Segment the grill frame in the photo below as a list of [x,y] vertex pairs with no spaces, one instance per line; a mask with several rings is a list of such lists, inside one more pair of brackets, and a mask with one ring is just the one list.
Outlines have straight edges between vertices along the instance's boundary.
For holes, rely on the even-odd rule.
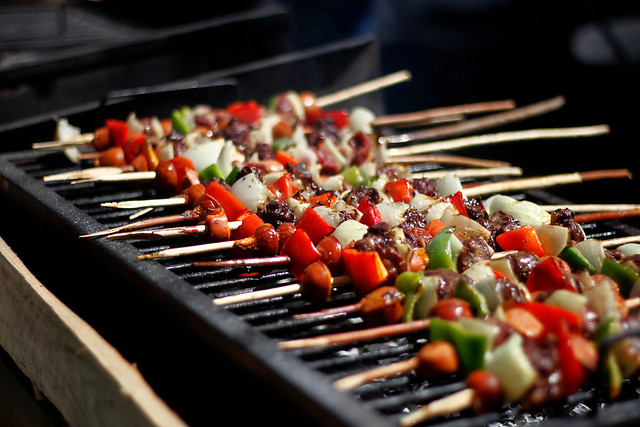
[[[77,239],[76,244],[79,250],[90,252],[97,262],[111,268],[121,277],[167,311],[176,322],[194,333],[209,346],[243,369],[258,377],[283,394],[283,398],[307,408],[316,420],[333,425],[355,426],[360,425],[394,426],[397,416],[393,398],[380,399],[374,396],[387,393],[397,383],[399,389],[418,387],[415,396],[416,404],[430,398],[437,386],[413,383],[410,376],[387,380],[389,385],[374,384],[361,387],[354,394],[337,392],[331,385],[331,381],[352,371],[362,370],[364,365],[373,366],[380,361],[376,356],[382,355],[389,361],[401,359],[416,351],[425,339],[418,334],[387,340],[369,342],[355,346],[365,354],[362,360],[347,354],[344,358],[324,355],[342,351],[341,346],[297,351],[283,351],[277,348],[278,333],[256,326],[255,318],[251,317],[252,304],[241,304],[235,307],[220,307],[211,303],[211,295],[176,272],[185,261],[137,261],[137,255],[173,244],[169,243],[125,241],[98,239]],[[6,196],[12,201],[37,214],[50,226],[72,237],[97,231],[103,228],[103,224],[40,180],[28,164],[30,159],[40,158],[42,153],[28,151],[0,155],[0,182]],[[495,413],[437,421],[438,425],[479,425],[488,422],[499,422],[510,417],[527,416],[512,408],[500,414]],[[621,222],[610,222],[599,226],[605,234],[638,234],[635,228]],[[544,191],[532,190],[526,196],[548,203],[560,203],[564,201]],[[637,419],[637,413],[629,410],[623,418],[625,422]],[[299,324],[303,335],[314,335],[318,333]],[[336,328],[352,329],[355,325],[347,320]],[[284,309],[286,316],[297,310],[295,303]],[[446,390],[455,389],[458,385],[455,381],[445,386]],[[407,399],[396,396],[399,405],[407,405]],[[550,417],[544,421],[551,424],[562,421]],[[593,390],[585,396],[590,399],[597,395]],[[288,332],[285,338],[292,338],[298,335]],[[607,409],[626,402],[610,404]],[[351,295],[346,295],[344,301],[350,301]],[[609,417],[601,423],[608,426]],[[594,411],[593,416],[599,415],[601,411]],[[353,367],[344,369],[341,364]]]

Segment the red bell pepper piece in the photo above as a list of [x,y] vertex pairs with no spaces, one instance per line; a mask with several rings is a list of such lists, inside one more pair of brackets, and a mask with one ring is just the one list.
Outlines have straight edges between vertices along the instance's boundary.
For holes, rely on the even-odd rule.
[[367,294],[372,290],[380,286],[386,282],[389,276],[388,272],[381,259],[378,253],[374,251],[359,251],[353,248],[343,248],[342,255],[346,270],[352,281],[354,291],[358,297],[362,297]]
[[557,334],[561,324],[567,325],[567,332],[576,333],[580,333],[582,329],[582,322],[579,316],[574,313],[567,310],[540,302],[534,301],[535,302],[518,303],[513,305],[513,307],[519,307],[528,311],[534,315],[543,325],[546,331],[555,334]]
[[543,337],[545,333],[550,333],[556,336],[557,340],[558,361],[560,370],[562,373],[562,382],[565,388],[566,394],[574,394],[583,383],[585,378],[585,371],[580,359],[575,355],[574,348],[580,348],[572,344],[572,336],[580,335],[582,328],[582,322],[579,316],[574,313],[561,308],[548,305],[542,302],[517,303],[514,308],[521,308],[533,314],[536,318],[544,327],[544,333],[539,334],[539,338]]
[[295,223],[296,228],[304,230],[310,238],[312,242],[316,245],[326,236],[334,230],[334,227],[327,223],[312,207],[308,207],[300,216]]
[[256,230],[260,225],[264,224],[264,221],[255,213],[249,210],[246,210],[238,216],[234,221],[242,221],[241,225],[235,230],[232,231],[231,236],[232,240],[236,240],[251,236],[253,235]]
[[544,250],[536,232],[534,226],[522,226],[522,227],[502,233],[496,237],[496,241],[501,248],[505,250],[522,250],[532,252],[541,258],[545,256]]
[[359,205],[357,209],[363,214],[360,220],[361,223],[370,227],[382,221],[382,217],[376,205],[371,202],[369,197],[365,197]]
[[339,109],[341,110],[335,110],[327,111],[317,110],[313,111],[309,110],[306,111],[306,119],[307,125],[312,125],[319,120],[324,119],[330,119],[337,128],[341,129],[349,126],[349,115],[347,110]]
[[467,210],[464,201],[464,197],[462,192],[460,191],[459,191],[454,194],[448,197],[448,201],[452,204],[461,215],[468,216]]
[[404,178],[389,183],[385,185],[385,192],[390,196],[393,201],[398,202],[400,201],[408,203],[412,200],[413,196],[413,185],[408,179]]
[[321,253],[319,252],[309,236],[303,229],[297,228],[285,241],[280,252],[290,258],[291,262],[289,270],[294,276],[300,279],[306,267],[321,258]]
[[186,173],[186,169],[194,170],[194,166],[192,162],[188,158],[181,156],[177,156],[169,160],[174,166],[176,170],[177,174],[177,180],[179,187],[184,179]]
[[264,113],[264,106],[260,105],[254,100],[250,100],[248,101],[237,101],[228,105],[225,110],[239,120],[244,123],[252,125],[258,125]]
[[297,165],[298,163],[294,158],[293,156],[283,151],[276,151],[275,155],[275,159],[279,162],[284,166],[286,166],[288,162],[289,163],[293,166]]
[[241,214],[247,210],[246,206],[225,188],[217,182],[213,182],[206,187],[205,193],[211,196],[218,201],[223,208],[229,221],[235,221]]
[[557,257],[551,256],[546,256],[540,260],[538,264],[533,268],[526,280],[526,286],[529,292],[546,291],[551,291],[561,289],[569,290],[575,292],[576,290],[570,277],[571,271],[569,265],[563,260]]
[[112,147],[113,145],[122,147],[128,138],[129,136],[129,128],[126,122],[121,120],[113,119],[106,119],[105,122],[106,127],[109,129],[109,133]]
[[431,236],[435,236],[438,232],[445,228],[441,221],[438,219],[432,219],[427,225],[426,230]]
[[299,190],[293,184],[293,180],[291,174],[287,172],[275,181],[273,185],[279,190],[283,200],[284,202]]
[[145,151],[146,135],[142,134],[134,134],[130,135],[123,145],[125,156],[127,163],[132,163],[132,160],[136,157],[141,153]]
[[309,201],[310,205],[319,204],[328,207],[333,207],[338,200],[338,196],[334,192],[329,191],[310,198]]

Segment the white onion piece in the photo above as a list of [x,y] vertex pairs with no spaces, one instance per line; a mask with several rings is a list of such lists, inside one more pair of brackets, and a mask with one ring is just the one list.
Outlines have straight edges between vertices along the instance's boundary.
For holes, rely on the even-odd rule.
[[268,114],[261,119],[260,125],[257,131],[260,136],[260,142],[263,142],[269,145],[272,145],[274,141],[273,136],[273,127],[282,120],[278,115],[272,114],[274,115]]
[[357,241],[363,238],[367,231],[368,227],[358,221],[351,219],[344,221],[332,232],[332,236],[336,237],[343,247],[345,247],[353,241]]
[[526,200],[520,201],[508,196],[498,194],[490,197],[483,203],[489,215],[499,211],[504,212],[518,219],[522,225],[537,225],[550,223],[551,215],[537,204]]
[[302,146],[298,146],[296,145],[293,149],[291,153],[293,157],[297,162],[305,164],[309,168],[316,165],[318,163],[317,154],[313,150],[308,147]]
[[342,191],[343,186],[344,182],[344,176],[340,175],[333,175],[328,178],[322,183],[322,188],[329,191]]
[[57,120],[56,126],[56,130],[55,134],[57,139],[63,141],[70,140],[79,135],[80,133],[80,128],[70,125],[67,118],[61,118]]
[[436,180],[436,188],[439,194],[443,197],[448,197],[455,194],[460,191],[463,191],[462,185],[457,175],[453,172],[448,172],[443,176]]
[[292,140],[293,144],[297,147],[307,147],[309,146],[308,141],[305,135],[304,127],[300,125],[299,125],[295,127],[292,137]]
[[317,206],[313,208],[316,213],[322,218],[330,225],[335,228],[339,226],[344,220],[344,217],[338,212],[331,208],[324,206]]
[[170,160],[174,158],[175,156],[173,144],[165,142],[158,147],[157,152],[159,160]]
[[253,173],[249,173],[236,181],[231,187],[231,193],[250,210],[254,213],[267,202],[269,193],[266,185]]
[[199,172],[211,165],[217,162],[224,144],[224,139],[218,139],[214,140],[208,139],[205,141],[194,145],[183,153],[183,156],[189,159],[193,164],[195,170]]
[[385,222],[394,227],[398,226],[403,220],[403,216],[408,208],[409,208],[409,204],[402,202],[381,202],[376,205],[377,207],[383,222]]
[[575,244],[575,247],[587,260],[596,270],[598,273],[601,269],[605,257],[605,253],[603,244],[599,240],[593,239],[587,239],[582,241]]
[[633,255],[640,254],[640,244],[636,243],[629,243],[621,245],[616,250],[624,256],[629,256]]
[[426,210],[439,201],[439,199],[432,197],[426,195],[422,193],[416,193],[410,202],[411,207],[418,210],[422,211]]
[[435,219],[440,219],[447,211],[451,211],[457,214],[457,211],[453,205],[449,202],[442,200],[435,203],[430,206],[426,212],[425,219],[429,222]]
[[244,155],[237,149],[235,145],[231,140],[226,140],[224,144],[217,159],[216,164],[221,174],[225,177],[229,175],[233,169],[235,163],[239,163],[244,161]]
[[480,237],[487,241],[490,238],[491,234],[488,230],[479,223],[463,215],[456,214],[452,211],[447,209],[444,212],[440,220],[445,227],[451,226],[455,226],[454,234],[461,240],[465,240],[469,238]]
[[129,129],[130,134],[139,134],[144,132],[144,126],[140,120],[136,116],[135,112],[131,112],[128,116],[126,122]]
[[322,143],[322,150],[328,152],[334,159],[339,170],[343,170],[348,164],[348,161],[344,155],[342,154],[331,140],[325,139]]
[[371,123],[375,118],[375,113],[369,109],[359,106],[358,107],[354,107],[349,115],[349,121],[351,129],[355,132],[361,131],[367,134],[372,134],[373,130],[371,124]]
[[294,112],[299,119],[305,119],[306,115],[306,110],[298,94],[294,91],[288,91],[284,94],[289,101],[291,105]]
[[569,232],[568,228],[557,225],[545,224],[535,225],[535,230],[544,251],[545,255],[555,256],[559,255],[562,250],[567,246],[569,236]]
[[153,116],[150,120],[150,127],[153,135],[159,140],[163,139],[165,137],[164,130],[164,129],[158,117],[157,116]]

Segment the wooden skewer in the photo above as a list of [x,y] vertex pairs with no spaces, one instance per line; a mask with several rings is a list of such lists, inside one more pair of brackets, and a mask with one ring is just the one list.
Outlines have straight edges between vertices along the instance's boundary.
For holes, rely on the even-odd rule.
[[419,363],[418,359],[415,356],[405,360],[374,368],[363,372],[359,372],[336,380],[333,384],[335,388],[341,391],[348,391],[375,380],[393,377],[408,372],[412,371],[418,367]]
[[92,179],[107,176],[123,174],[122,173],[126,171],[121,167],[109,166],[104,166],[100,167],[97,167],[60,173],[44,176],[42,180],[46,182],[65,181]]
[[604,247],[616,247],[624,244],[631,243],[635,243],[640,242],[640,236],[635,235],[637,236],[627,236],[616,238],[601,241]]
[[534,188],[543,188],[563,184],[580,183],[593,180],[617,178],[631,178],[631,174],[629,170],[625,169],[614,169],[612,170],[600,170],[585,172],[580,172],[533,177],[479,184],[473,184],[464,186],[464,192],[467,197],[474,197],[507,192],[517,191]]
[[468,388],[459,391],[425,405],[405,416],[400,419],[400,427],[410,427],[436,417],[456,413],[471,407],[475,394],[473,390]]
[[279,256],[267,257],[233,259],[228,259],[209,261],[193,262],[192,267],[221,268],[250,267],[272,267],[288,265],[291,261],[289,257],[284,255],[277,255]]
[[[204,233],[207,228],[205,224],[198,224],[196,225],[192,225],[162,229],[148,230],[143,230],[115,233],[107,236],[107,239],[112,240],[137,239],[148,240],[155,240],[167,238],[198,234]],[[242,221],[233,221],[228,223],[230,230],[236,230],[242,223]]]
[[113,202],[103,202],[100,206],[105,208],[114,209],[133,209],[153,207],[162,207],[186,205],[189,199],[182,195],[165,198],[142,200],[133,200]]
[[406,70],[396,72],[356,85],[335,92],[327,95],[316,98],[316,105],[322,108],[337,103],[362,95],[376,91],[384,88],[393,85],[410,80],[412,76],[410,72]]
[[84,145],[90,143],[94,137],[94,133],[83,133],[67,139],[42,142],[32,144],[32,149],[47,149],[56,148],[73,145]]
[[[213,303],[217,305],[226,305],[249,302],[254,301],[293,294],[300,292],[302,288],[301,283],[292,283],[294,284],[285,285],[273,288],[255,291],[251,291],[213,299]],[[342,286],[351,283],[351,278],[348,276],[337,276],[332,278],[332,286]]]
[[461,178],[464,177],[474,177],[478,178],[483,177],[487,177],[504,176],[508,175],[512,176],[517,175],[522,175],[523,172],[521,168],[517,167],[498,167],[494,168],[472,168],[452,170],[443,170],[419,172],[412,173],[412,178],[419,178],[438,179],[451,172],[455,173],[457,177]]
[[330,334],[314,337],[282,341],[278,343],[279,348],[287,350],[293,350],[314,347],[327,346],[352,342],[378,339],[392,336],[412,333],[427,330],[430,324],[430,319],[420,319],[413,321],[393,324],[353,331]]
[[81,238],[95,237],[106,236],[117,233],[136,230],[158,226],[177,223],[185,221],[190,221],[193,219],[181,214],[177,214],[156,218],[152,218],[108,229],[84,235],[78,236]]
[[136,171],[132,172],[126,172],[118,174],[101,176],[71,181],[72,184],[75,184],[91,182],[113,182],[136,181],[146,181],[155,179],[156,175],[156,171]]
[[480,159],[469,157],[444,154],[424,154],[426,155],[397,156],[386,160],[385,163],[390,164],[414,164],[429,163],[475,167],[500,167],[511,166],[510,162]]
[[141,260],[150,259],[154,259],[176,257],[193,255],[228,250],[232,249],[237,241],[233,240],[225,241],[207,243],[185,247],[171,248],[146,254],[139,255],[137,259]]
[[597,221],[615,220],[619,220],[624,218],[628,218],[640,216],[640,209],[634,209],[630,210],[619,210],[609,211],[595,212],[579,214],[575,215],[574,220],[579,223],[583,223]]
[[[393,156],[405,156],[439,151],[454,150],[469,147],[508,142],[512,142],[542,139],[578,138],[604,135],[610,133],[610,126],[603,124],[599,125],[565,128],[546,128],[504,132],[489,134],[472,136],[426,143],[410,145],[404,147],[390,148],[386,149],[386,155],[391,158],[388,162],[393,162]],[[411,138],[404,142],[415,140],[415,138]]]
[[396,126],[412,126],[424,124],[436,118],[487,112],[506,110],[513,109],[516,105],[513,100],[501,100],[467,104],[445,107],[440,107],[414,112],[388,115],[377,117],[370,123],[373,127]]
[[640,209],[640,204],[543,204],[539,206],[547,211],[552,211],[559,209],[567,208],[575,212],[593,212],[616,211],[623,211]]
[[554,98],[503,112],[473,119],[466,120],[456,124],[440,126],[419,131],[397,135],[383,136],[378,140],[382,144],[387,144],[404,143],[412,141],[425,140],[450,137],[454,135],[458,135],[492,127],[503,125],[541,115],[558,109],[565,105],[565,97],[559,96]]

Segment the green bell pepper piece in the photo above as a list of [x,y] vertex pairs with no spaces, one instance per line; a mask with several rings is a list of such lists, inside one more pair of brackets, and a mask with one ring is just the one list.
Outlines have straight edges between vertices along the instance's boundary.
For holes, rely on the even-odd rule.
[[640,275],[630,268],[608,258],[604,258],[602,266],[601,273],[611,278],[618,284],[621,293],[623,297],[627,298],[636,281],[640,278]]
[[433,269],[442,268],[450,270],[455,270],[452,256],[451,237],[455,228],[454,226],[450,226],[444,228],[434,235],[430,242],[427,244],[426,251],[428,258],[428,262],[427,269]]
[[468,302],[475,317],[486,317],[491,313],[485,297],[477,288],[467,281],[460,279],[457,284],[454,293],[454,297],[459,298]]
[[355,188],[364,185],[365,181],[366,181],[364,176],[361,171],[357,166],[353,165],[345,170],[342,174],[345,180]]
[[187,135],[192,130],[190,125],[182,110],[174,109],[171,114],[172,124],[173,129],[182,134]]
[[416,302],[420,296],[421,286],[421,273],[406,271],[399,274],[395,282],[396,287],[405,297],[403,305],[403,310],[402,321],[406,322],[414,320],[414,310]]
[[241,169],[237,164],[231,171],[225,180],[229,185],[233,185],[233,183],[235,183],[238,174]]
[[294,143],[292,138],[288,137],[283,137],[276,139],[272,144],[272,149],[274,152],[279,151],[285,151],[289,148],[294,146]]
[[587,270],[591,274],[595,274],[597,273],[596,269],[578,249],[572,246],[568,246],[560,252],[559,257],[564,260],[568,263],[572,270],[576,271],[583,270]]
[[205,182],[211,180],[209,179],[217,178],[222,179],[224,178],[217,165],[214,163],[199,172],[200,177],[205,181]]
[[481,369],[484,365],[485,353],[487,350],[487,340],[484,334],[466,330],[457,322],[448,321],[437,318],[432,318],[430,325],[430,337],[431,341],[444,340],[451,342],[456,349],[461,366],[465,372],[470,372],[476,369]]

